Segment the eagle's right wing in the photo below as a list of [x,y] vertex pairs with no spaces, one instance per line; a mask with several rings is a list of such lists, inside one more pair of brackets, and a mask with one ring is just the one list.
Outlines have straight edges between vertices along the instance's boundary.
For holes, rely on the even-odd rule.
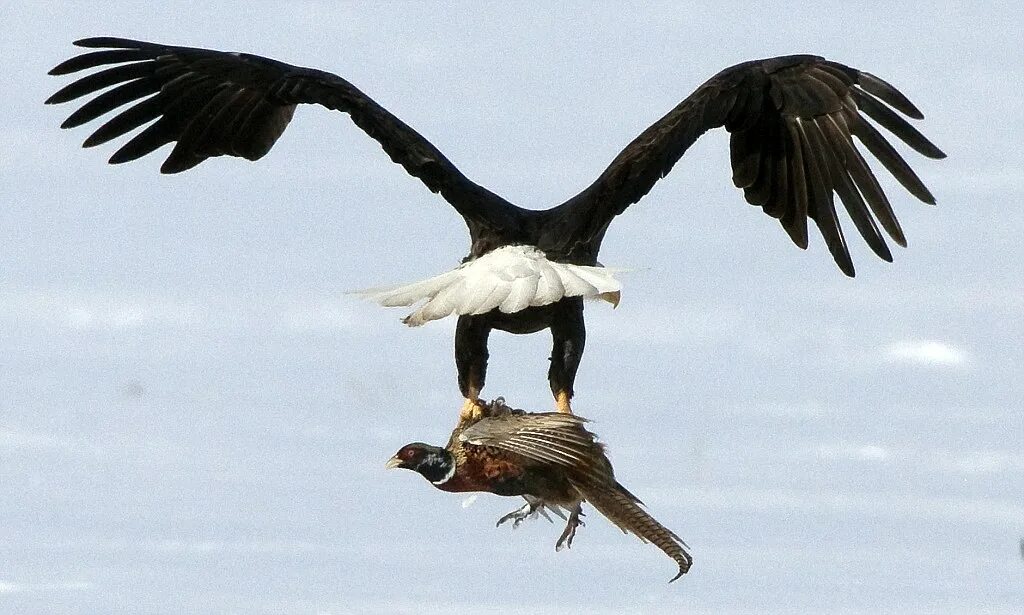
[[128,106],[93,132],[84,142],[85,148],[102,144],[154,121],[119,148],[109,159],[114,164],[137,159],[170,142],[176,143],[160,170],[164,173],[178,173],[198,165],[209,157],[227,155],[257,160],[266,154],[285,130],[297,104],[317,104],[349,114],[354,123],[380,143],[391,159],[450,203],[468,222],[499,228],[511,222],[518,208],[468,179],[427,140],[341,77],[322,71],[295,66],[259,56],[104,37],[76,41],[76,46],[101,49],[71,58],[52,69],[49,74],[62,75],[106,66],[65,86],[47,100],[48,104],[67,102],[85,96],[93,97],[63,122],[63,129],[79,126],[121,107]]

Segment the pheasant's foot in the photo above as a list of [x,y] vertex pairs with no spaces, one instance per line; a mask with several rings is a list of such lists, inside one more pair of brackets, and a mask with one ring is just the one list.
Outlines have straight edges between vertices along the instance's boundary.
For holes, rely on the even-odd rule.
[[584,516],[580,504],[576,504],[571,510],[566,527],[558,540],[556,544],[556,551],[560,551],[564,548],[570,548],[576,532],[577,527],[581,527],[585,526],[584,522],[579,518]]
[[501,525],[509,520],[513,521],[513,528],[517,528],[522,521],[536,515],[538,511],[543,511],[543,504],[539,501],[528,501],[525,505],[501,517],[497,522],[496,527]]

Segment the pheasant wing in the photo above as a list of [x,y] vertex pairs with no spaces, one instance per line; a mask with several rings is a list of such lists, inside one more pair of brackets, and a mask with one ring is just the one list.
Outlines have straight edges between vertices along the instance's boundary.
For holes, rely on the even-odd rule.
[[611,467],[604,454],[603,445],[595,441],[595,436],[584,428],[587,419],[564,413],[552,412],[548,413],[526,413],[506,414],[484,418],[466,428],[459,436],[459,440],[468,445],[493,447],[517,454],[533,463],[559,466],[581,477],[597,481],[613,480]]

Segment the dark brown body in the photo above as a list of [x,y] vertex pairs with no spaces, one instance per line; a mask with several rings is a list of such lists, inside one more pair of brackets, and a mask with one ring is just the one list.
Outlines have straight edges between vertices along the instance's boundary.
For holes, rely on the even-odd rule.
[[[390,158],[453,206],[466,222],[470,241],[469,258],[477,258],[497,248],[517,244],[536,246],[551,261],[594,266],[610,221],[646,195],[704,132],[723,126],[729,133],[733,183],[744,191],[745,200],[778,220],[795,245],[807,248],[809,220],[815,223],[838,266],[850,277],[855,272],[835,208],[838,195],[857,230],[880,259],[893,260],[881,229],[899,245],[907,243],[886,195],[855,144],[854,137],[916,198],[932,204],[935,198],[868,117],[926,157],[941,158],[945,155],[901,116],[920,120],[922,113],[896,88],[868,73],[812,55],[792,55],[740,63],[717,73],[627,145],[591,185],[559,205],[541,211],[519,207],[465,177],[435,146],[340,76],[253,55],[103,37],[79,40],[74,44],[91,50],[57,65],[50,74],[92,72],[57,91],[47,103],[63,103],[83,97],[91,98],[61,125],[68,129],[120,110],[85,139],[85,146],[98,145],[140,129],[109,158],[113,164],[141,158],[168,143],[176,143],[160,170],[165,173],[183,172],[214,156],[229,155],[255,160],[265,155],[285,130],[298,104],[316,104],[348,114],[357,126],[378,141]],[[509,315],[494,313],[459,318],[455,347],[460,389],[468,402],[475,402],[486,377],[488,335],[492,328],[524,334],[550,328],[553,340],[549,381],[559,409],[568,413],[575,377],[585,343],[582,301],[565,299],[549,307],[532,308]],[[671,242],[655,225],[650,243]]]

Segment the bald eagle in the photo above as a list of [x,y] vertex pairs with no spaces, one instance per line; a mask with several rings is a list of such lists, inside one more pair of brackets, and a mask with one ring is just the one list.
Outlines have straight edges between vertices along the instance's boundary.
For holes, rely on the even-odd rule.
[[92,97],[64,121],[62,128],[76,127],[125,106],[86,138],[84,147],[96,146],[145,126],[109,157],[112,165],[140,158],[169,143],[176,143],[161,167],[163,173],[183,172],[214,156],[228,155],[255,160],[265,155],[285,130],[298,104],[316,104],[345,113],[397,163],[452,205],[464,219],[470,234],[469,254],[459,268],[431,279],[403,286],[370,290],[366,294],[388,306],[423,304],[405,320],[411,326],[456,314],[455,355],[464,416],[475,407],[486,376],[489,334],[494,328],[522,335],[549,328],[553,342],[548,379],[559,411],[569,412],[574,380],[585,346],[584,299],[597,298],[618,302],[620,286],[614,271],[598,265],[598,252],[610,222],[651,190],[701,134],[722,126],[729,132],[733,181],[748,202],[778,220],[796,246],[807,248],[809,219],[814,221],[838,267],[849,277],[855,272],[837,215],[834,195],[838,195],[859,234],[881,259],[893,260],[880,228],[901,247],[907,242],[889,201],[852,138],[856,138],[912,195],[929,204],[935,199],[915,173],[867,117],[927,158],[941,158],[945,155],[902,117],[922,119],[920,111],[896,88],[868,73],[812,55],[793,55],[741,63],[717,73],[624,148],[590,186],[567,201],[546,210],[523,209],[471,181],[424,138],[340,76],[252,55],[104,37],[78,40],[76,46],[93,49],[57,65],[50,74],[61,75],[99,68],[56,92],[46,103],[63,103],[85,96]]

